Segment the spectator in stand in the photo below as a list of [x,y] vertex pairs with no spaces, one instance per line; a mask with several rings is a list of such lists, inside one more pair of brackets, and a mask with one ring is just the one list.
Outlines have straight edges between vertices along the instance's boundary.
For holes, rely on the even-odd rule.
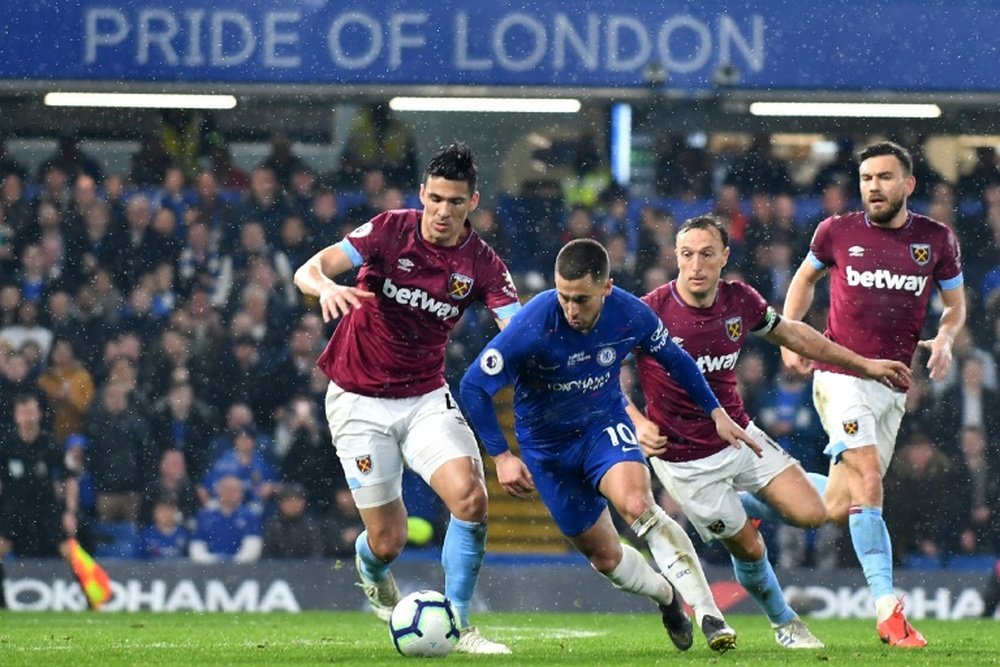
[[211,407],[195,398],[194,390],[190,384],[185,382],[177,382],[171,385],[166,395],[154,403],[151,423],[158,451],[164,452],[173,448],[182,452],[193,475],[199,478],[206,470],[210,462],[208,458],[208,446],[211,438],[217,427],[215,418]]
[[171,157],[166,151],[163,145],[162,138],[155,132],[145,134],[142,138],[139,150],[130,156],[129,182],[138,187],[152,187],[160,184],[163,180],[166,170],[174,164]]
[[277,476],[272,467],[257,449],[257,442],[254,433],[248,429],[242,429],[235,434],[233,448],[221,456],[211,464],[198,489],[199,497],[203,505],[210,501],[212,491],[218,489],[217,484],[226,478],[236,478],[243,484],[243,493],[240,501],[253,502],[260,505],[270,500],[277,487]]
[[280,131],[272,134],[271,139],[271,151],[260,166],[270,170],[275,176],[280,187],[286,192],[290,192],[292,175],[295,171],[310,170],[308,164],[300,157],[293,152],[292,142],[287,135]]
[[244,485],[239,478],[232,476],[219,478],[214,489],[218,502],[218,507],[202,509],[197,516],[195,529],[189,548],[190,559],[197,563],[233,562],[237,563],[256,562],[262,553],[261,516],[244,504]]
[[66,338],[55,340],[52,346],[47,369],[43,372],[38,381],[38,386],[45,395],[52,411],[53,433],[58,442],[62,442],[72,433],[82,432],[86,413],[90,406],[95,394],[95,388],[92,376],[76,357],[72,343]]
[[954,502],[949,502],[949,498],[928,492],[929,489],[947,489],[953,478],[952,464],[948,457],[937,448],[926,434],[915,432],[895,458],[885,479],[886,505],[894,509],[885,516],[893,540],[892,551],[896,566],[905,564],[907,556],[919,556],[938,562],[944,557],[947,541],[948,523],[956,516]]
[[747,194],[762,192],[773,196],[782,193],[794,192],[794,187],[787,164],[774,155],[771,137],[767,134],[759,133],[754,135],[749,149],[732,163],[725,177],[724,184],[735,186],[740,193]]
[[170,166],[165,171],[157,192],[154,201],[160,210],[170,210],[173,214],[178,227],[177,237],[183,238],[183,223],[187,209],[193,206],[195,202],[195,196],[187,187],[187,180],[184,172],[179,166]]
[[966,201],[979,200],[987,187],[1000,185],[1000,153],[992,146],[978,146],[975,152],[976,160],[971,170],[960,177],[956,189],[959,198]]
[[241,227],[252,221],[260,223],[264,228],[266,241],[271,244],[277,242],[282,221],[291,211],[290,207],[285,203],[280,189],[280,185],[274,172],[269,167],[259,166],[253,170],[249,188],[237,210],[237,219]]
[[[256,426],[254,412],[248,403],[236,402],[227,407],[224,428],[209,442],[209,460],[214,461],[225,453],[233,449],[236,434],[242,430],[249,430],[254,433],[258,444],[258,449],[266,458],[270,462],[277,461],[276,446],[273,439],[265,432]],[[211,405],[217,406],[218,402]]]
[[215,141],[210,148],[211,170],[221,187],[228,190],[239,191],[245,191],[250,185],[250,180],[245,171],[236,164],[229,147],[224,141]]
[[119,382],[109,382],[102,387],[100,403],[94,406],[88,415],[86,433],[90,443],[87,464],[92,473],[97,493],[97,515],[103,521],[137,522],[141,494],[155,471],[156,452],[150,437],[148,422],[131,405],[127,386]]
[[161,452],[156,476],[143,492],[140,509],[139,522],[144,525],[154,522],[154,506],[159,499],[166,496],[174,501],[176,513],[180,513],[181,523],[193,525],[194,518],[201,506],[196,487],[188,473],[188,467],[184,452],[179,449],[166,449]]
[[969,426],[962,429],[959,436],[961,454],[955,466],[956,472],[951,488],[956,490],[958,496],[957,511],[954,517],[954,551],[961,555],[996,554],[1000,541],[1000,479],[996,472],[997,462],[990,460],[988,453],[989,444],[982,428]]
[[[396,117],[386,103],[378,102],[357,108],[341,160],[339,178],[347,187],[361,185],[362,175],[371,170],[377,170],[385,175],[386,181],[396,184],[407,185],[418,181],[416,141],[412,129]],[[371,216],[366,216],[363,221],[367,221]]]
[[639,219],[639,233],[638,250],[636,256],[636,274],[643,277],[648,269],[660,263],[661,256],[672,258],[671,262],[675,261],[673,249],[674,245],[674,226],[672,218],[669,212],[647,204],[640,210]]
[[664,133],[657,137],[654,153],[654,175],[657,192],[663,196],[680,198],[690,200],[709,196],[712,191],[712,157],[705,149],[691,146],[684,135],[672,133]]
[[28,171],[17,159],[8,152],[6,142],[6,137],[0,136],[0,180],[11,174],[16,175],[23,183],[28,177]]
[[607,213],[600,218],[599,225],[605,238],[610,238],[618,234],[625,238],[627,251],[632,259],[639,250],[639,224],[629,216],[629,204],[627,192],[621,189],[616,189],[611,195]]
[[50,290],[55,287],[47,273],[42,248],[39,244],[34,244],[25,245],[22,251],[19,270],[14,274],[12,282],[20,288],[21,298],[26,301],[36,302],[44,299]]
[[[829,186],[834,185],[844,191],[854,186],[860,166],[854,155],[854,141],[849,137],[840,137],[837,141],[837,152],[833,160],[825,164],[817,171],[812,184],[812,191],[817,194],[825,193]],[[847,210],[846,206],[837,213]],[[822,217],[828,217],[829,214]]]
[[275,249],[285,257],[290,267],[296,267],[301,265],[321,247],[313,241],[304,218],[298,214],[292,214],[285,218],[281,226],[278,243]]
[[337,194],[333,189],[322,187],[315,192],[311,207],[306,217],[311,234],[315,237],[315,244],[320,247],[331,244],[343,236],[341,228],[342,221],[340,217],[339,202]]
[[301,484],[312,509],[319,513],[326,513],[330,508],[338,480],[342,482],[343,476],[335,451],[331,445],[329,435],[317,416],[318,410],[314,402],[302,396],[296,396],[291,401],[276,431],[276,447],[281,457],[282,482]]
[[353,555],[355,550],[354,545],[364,526],[361,520],[351,492],[341,476],[340,482],[335,488],[331,505],[323,520],[324,533],[326,537],[324,556],[337,558],[349,558]]
[[11,349],[16,350],[22,350],[25,344],[32,342],[37,345],[41,355],[46,358],[51,348],[53,335],[50,329],[39,323],[38,318],[39,308],[38,303],[32,300],[23,300],[17,308],[17,318],[15,322],[0,329],[0,341]]
[[38,180],[44,180],[45,175],[54,167],[59,168],[72,181],[82,174],[90,175],[99,185],[103,180],[103,170],[97,160],[84,152],[80,145],[80,138],[74,134],[64,134],[58,137],[56,152],[41,162],[38,171]]
[[219,253],[229,250],[235,242],[238,236],[238,229],[235,212],[230,204],[219,191],[220,183],[215,172],[211,170],[203,170],[197,176],[194,200],[191,208],[199,213],[197,217],[207,226],[209,231],[209,247],[215,252]]
[[730,249],[734,265],[739,267],[743,257],[746,233],[749,220],[742,208],[741,191],[738,187],[727,182],[718,191],[712,213],[720,218],[725,222],[730,239]]
[[180,252],[177,263],[178,269],[178,288],[181,296],[188,296],[197,287],[212,293],[217,289],[221,269],[222,259],[212,244],[209,228],[201,218],[196,218],[187,228],[186,241]]
[[304,218],[312,211],[313,200],[317,185],[316,174],[308,165],[302,164],[292,170],[286,196],[294,214]]
[[387,186],[386,177],[382,170],[374,168],[364,170],[361,179],[361,191],[364,199],[359,203],[349,208],[344,217],[344,221],[353,227],[359,226],[367,222],[382,211],[381,204],[382,195]]
[[617,234],[607,238],[606,247],[609,257],[610,277],[615,285],[627,291],[635,293],[639,288],[638,280],[635,274],[633,256],[628,249],[628,241],[624,235]]
[[69,292],[61,290],[52,293],[48,298],[43,311],[43,319],[53,335],[53,341],[61,338],[69,340],[76,351],[82,339],[75,305]]
[[589,238],[604,243],[604,236],[602,231],[595,221],[592,209],[583,205],[576,205],[571,208],[568,214],[562,236],[562,242],[565,243],[571,240]]
[[122,230],[113,227],[110,207],[104,201],[98,201],[88,209],[83,218],[83,231],[80,238],[80,268],[84,276],[90,277],[99,269],[113,271],[120,265],[123,248],[123,237]]
[[125,211],[126,228],[120,261],[114,272],[115,282],[120,289],[129,289],[137,283],[140,276],[149,271],[169,255],[168,239],[162,238],[152,227],[153,215],[154,211],[148,198],[144,195],[136,194],[129,198]]
[[1000,396],[996,390],[991,390],[984,386],[983,377],[983,361],[979,357],[970,355],[961,362],[960,380],[940,395],[934,406],[934,420],[936,440],[942,443],[954,443],[954,434],[967,427],[975,427],[983,429],[990,440],[1000,441]]
[[318,559],[324,555],[324,537],[322,524],[307,512],[307,499],[305,490],[300,484],[290,483],[282,486],[278,494],[278,513],[267,521],[264,528],[263,547],[263,559]]
[[510,239],[499,218],[495,209],[481,206],[468,217],[474,231],[507,263],[510,259]]
[[173,496],[163,495],[155,502],[152,512],[152,522],[144,526],[139,535],[139,557],[148,560],[173,560],[187,557],[189,544],[191,537],[187,528],[181,523],[177,500]]

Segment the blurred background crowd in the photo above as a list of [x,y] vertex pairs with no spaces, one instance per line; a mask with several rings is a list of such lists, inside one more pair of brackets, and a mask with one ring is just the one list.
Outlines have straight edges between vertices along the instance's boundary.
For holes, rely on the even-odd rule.
[[[214,560],[349,556],[360,525],[328,434],[322,407],[327,380],[313,364],[330,335],[315,306],[293,287],[292,273],[305,259],[381,211],[416,206],[421,166],[413,129],[376,104],[360,108],[336,165],[326,171],[313,166],[288,136],[275,133],[265,154],[238,162],[224,136],[190,114],[166,112],[122,172],[108,169],[99,150],[85,151],[78,136],[58,136],[56,151],[29,164],[0,146],[0,446],[8,451],[38,440],[59,453],[41,473],[53,481],[53,498],[19,498],[17,477],[7,469],[0,494],[6,512],[22,512],[36,502],[62,502],[68,476],[80,487],[77,526],[81,541],[101,556]],[[712,211],[727,223],[733,247],[726,277],[745,279],[777,308],[820,220],[858,207],[854,141],[834,138],[836,153],[808,168],[777,155],[770,134],[751,135],[739,149],[722,152],[670,133],[657,137],[651,151],[649,187],[641,190],[614,183],[602,143],[587,133],[534,153],[531,159],[562,166],[559,177],[522,181],[516,191],[487,192],[470,223],[507,260],[524,299],[549,286],[554,251],[571,238],[591,237],[607,244],[615,284],[641,295],[674,277],[673,231],[687,217]],[[953,227],[962,241],[970,323],[955,343],[955,365],[946,381],[931,384],[918,357],[896,454],[887,482],[887,517],[899,565],[936,565],[994,558],[1000,548],[1000,404],[997,369],[1000,352],[1000,157],[994,149],[979,149],[974,163],[949,180],[925,160],[923,137],[897,136],[914,154],[917,185],[910,207]],[[737,367],[744,397],[755,419],[811,471],[824,471],[823,432],[811,403],[810,380],[783,370],[775,347],[750,344]],[[854,552],[836,547],[845,537],[834,527],[809,532],[768,527],[765,535],[781,564],[832,567]],[[456,382],[495,328],[486,312],[471,309],[457,326],[448,353],[448,379]],[[444,518],[434,498],[414,476],[403,486],[407,505],[421,523],[410,531],[415,542],[434,545]],[[39,532],[8,544],[6,557],[55,556],[59,536]],[[810,323],[823,330],[824,310],[816,307]],[[642,400],[628,372],[625,386]],[[498,157],[479,150],[481,163]]]

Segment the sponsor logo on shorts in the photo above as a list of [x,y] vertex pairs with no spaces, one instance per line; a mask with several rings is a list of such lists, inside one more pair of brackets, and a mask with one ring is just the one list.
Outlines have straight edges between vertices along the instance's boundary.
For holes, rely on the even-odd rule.
[[742,317],[739,316],[730,318],[725,321],[725,327],[727,335],[732,341],[738,341],[742,335],[743,331]]
[[373,462],[370,454],[358,457],[355,457],[356,466],[362,474],[367,474],[371,472],[373,467]]
[[473,278],[457,273],[452,273],[449,280],[448,292],[451,297],[457,299],[462,299],[469,295],[474,281]]
[[844,432],[848,435],[853,435],[857,434],[859,429],[859,425],[858,420],[849,420],[843,421],[843,426]]
[[931,255],[931,248],[930,244],[924,243],[914,243],[909,246],[912,259],[920,266],[925,266],[930,261]]
[[718,519],[707,525],[707,529],[712,533],[717,535],[721,534],[725,531],[726,527],[724,520]]
[[480,359],[480,369],[487,375],[494,376],[498,374],[503,370],[504,364],[504,360],[502,354],[493,347],[484,351]]
[[597,355],[597,362],[601,365],[607,367],[614,363],[616,359],[616,353],[614,349],[610,347],[607,347],[600,350]]

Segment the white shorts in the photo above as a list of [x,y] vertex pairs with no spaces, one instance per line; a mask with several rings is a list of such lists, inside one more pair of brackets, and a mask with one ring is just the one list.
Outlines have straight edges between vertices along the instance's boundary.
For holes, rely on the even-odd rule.
[[653,470],[668,492],[679,505],[704,541],[729,538],[741,530],[748,518],[739,498],[738,491],[757,492],[787,468],[798,462],[756,425],[751,422],[744,430],[762,447],[763,456],[759,458],[749,447],[729,447],[705,458],[682,462],[670,462],[657,458],[650,459]]
[[482,461],[476,439],[446,385],[423,396],[399,399],[370,397],[349,392],[331,382],[326,395],[326,414],[335,449],[339,458],[357,507],[366,508],[383,506],[400,497],[404,463],[428,483],[436,470],[447,461],[463,457],[472,457],[482,471]]
[[823,451],[836,464],[844,450],[874,445],[877,450],[883,478],[891,461],[898,432],[905,409],[905,394],[895,390],[875,380],[826,371],[815,371],[813,381],[813,395],[814,403],[830,442]]

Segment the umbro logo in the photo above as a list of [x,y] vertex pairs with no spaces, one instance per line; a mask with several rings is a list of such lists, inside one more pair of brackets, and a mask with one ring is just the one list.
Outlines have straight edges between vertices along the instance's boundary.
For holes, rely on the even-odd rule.
[[405,258],[400,258],[397,263],[397,268],[402,271],[409,272],[413,268],[414,264],[412,260]]
[[848,253],[850,257],[863,257],[865,250],[863,247],[855,245],[856,246],[852,246],[848,249]]

